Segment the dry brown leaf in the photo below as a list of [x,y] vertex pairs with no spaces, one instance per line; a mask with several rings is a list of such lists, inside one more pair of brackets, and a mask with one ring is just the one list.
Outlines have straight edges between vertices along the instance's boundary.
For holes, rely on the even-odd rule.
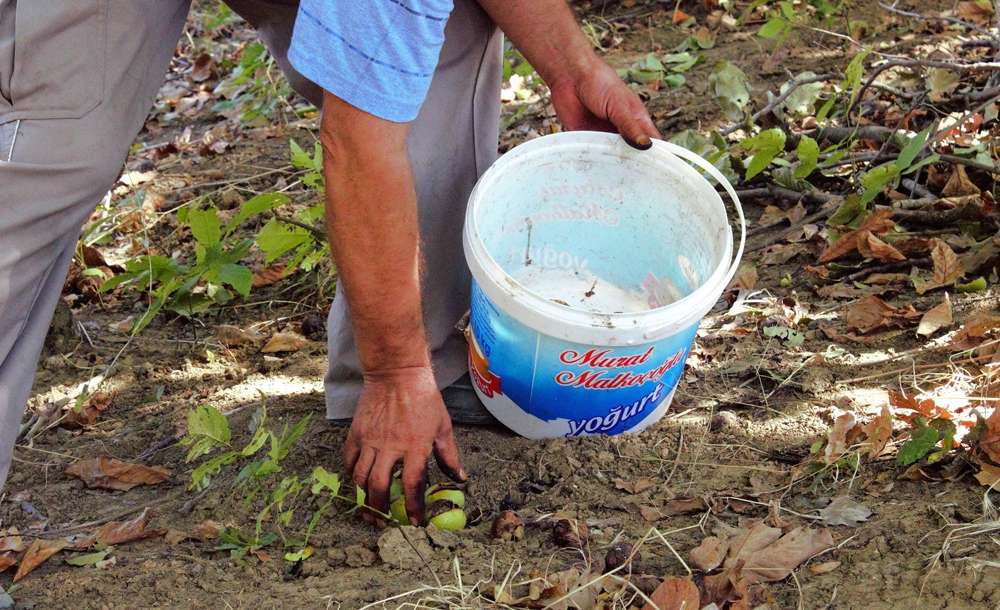
[[846,312],[847,330],[855,330],[863,334],[882,329],[902,328],[912,323],[920,314],[909,304],[905,307],[894,307],[875,295],[871,295],[854,303]]
[[784,221],[787,218],[786,213],[783,209],[773,205],[767,205],[757,222],[758,225],[762,227],[769,227]]
[[0,552],[0,573],[4,572],[11,567],[17,564],[17,553],[12,551],[6,552]]
[[274,266],[265,268],[257,272],[253,273],[252,280],[252,287],[257,288],[274,284],[284,278],[286,271],[286,267],[282,263]]
[[238,327],[230,325],[220,325],[215,327],[215,333],[218,340],[226,347],[236,347],[249,344],[255,344],[263,340],[263,335],[253,331],[244,330]]
[[948,244],[939,239],[933,239],[934,244],[931,252],[931,256],[933,263],[933,281],[938,287],[952,284],[964,275],[964,270],[961,261]]
[[61,427],[69,429],[78,429],[88,427],[94,425],[100,416],[101,413],[109,408],[111,404],[111,398],[106,392],[98,392],[93,395],[77,410],[73,403],[68,403],[64,409],[64,416],[60,424]]
[[307,345],[307,341],[305,337],[293,332],[279,332],[274,334],[266,344],[260,349],[261,353],[268,353],[291,352],[298,351]]
[[755,267],[750,264],[742,264],[730,285],[727,289],[749,290],[753,290],[758,280],[758,273]]
[[897,408],[911,410],[928,419],[942,418],[947,419],[951,419],[951,413],[945,409],[937,406],[933,399],[928,399],[918,400],[914,397],[908,396],[900,392],[891,389],[887,391],[889,399],[889,404]]
[[976,348],[993,331],[1000,328],[1000,317],[984,311],[980,311],[975,314],[959,329],[951,343],[951,348],[962,350]]
[[883,405],[881,413],[866,424],[862,426],[862,430],[865,434],[867,438],[865,445],[868,456],[873,459],[878,457],[883,453],[888,442],[891,439],[893,428],[891,411],[887,405]]
[[810,572],[815,575],[819,575],[828,573],[836,569],[841,565],[841,561],[829,561],[811,565],[809,567]]
[[206,53],[202,53],[195,61],[191,73],[191,80],[198,83],[208,80],[214,76],[214,61],[212,57]]
[[39,566],[52,556],[66,547],[67,543],[63,540],[59,539],[55,540],[47,540],[38,538],[30,545],[21,559],[19,567],[13,578],[13,582],[17,582]]
[[819,262],[824,263],[832,261],[842,257],[857,249],[858,239],[865,231],[875,235],[880,235],[889,231],[896,225],[891,219],[893,212],[892,208],[883,208],[876,211],[865,220],[858,229],[845,233],[833,244],[828,247],[819,257]]
[[917,329],[917,335],[922,336],[931,336],[940,329],[948,327],[952,325],[953,321],[952,307],[949,295],[945,293],[943,301],[938,305],[927,311],[922,316]]
[[147,529],[148,524],[152,517],[152,513],[147,506],[141,514],[132,520],[119,522],[110,522],[100,528],[96,533],[96,541],[108,546],[162,535],[163,531]]
[[869,259],[875,259],[884,262],[898,262],[908,260],[905,256],[895,248],[877,237],[869,231],[865,230],[860,233],[857,238],[857,248],[862,257]]
[[26,547],[25,543],[17,528],[11,528],[8,530],[0,533],[0,552],[18,552],[23,551]]
[[957,9],[957,13],[960,18],[978,25],[987,27],[992,25],[993,17],[993,12],[992,7],[988,4],[983,4],[974,0],[964,0],[958,3]]
[[642,610],[697,610],[701,608],[700,599],[700,592],[697,586],[691,579],[687,578],[670,577],[665,579],[650,596],[652,603],[647,603]]
[[171,476],[171,471],[166,468],[158,466],[149,466],[124,462],[107,456],[102,456],[75,462],[65,469],[66,474],[80,478],[89,487],[126,491],[140,485],[155,485],[165,481]]
[[212,520],[205,520],[197,525],[191,532],[193,536],[203,541],[208,541],[217,539],[224,528],[222,524]]
[[167,544],[174,545],[178,544],[190,538],[190,535],[186,532],[175,529],[168,529],[164,535],[164,540]]
[[690,551],[689,555],[692,563],[704,572],[708,572],[721,565],[725,557],[729,547],[727,541],[714,536],[710,536],[705,538],[698,546]]
[[655,522],[661,519],[665,516],[662,512],[654,507],[648,506],[639,506],[638,509],[642,517],[649,522]]
[[678,8],[674,10],[672,21],[673,25],[679,25],[687,21],[692,18],[691,16]]
[[799,527],[792,530],[773,543],[764,548],[743,556],[745,560],[743,574],[747,581],[751,583],[766,581],[772,582],[784,579],[797,567],[814,556],[833,547],[834,543],[831,533],[826,529],[816,529]]
[[942,191],[942,195],[946,197],[971,195],[980,193],[980,189],[968,178],[964,165],[956,164],[953,166],[952,173]]
[[824,459],[826,464],[831,464],[837,461],[847,451],[847,434],[855,425],[856,421],[854,415],[850,413],[844,413],[837,417],[828,434],[827,442],[824,454]]
[[749,557],[772,544],[780,538],[783,532],[779,529],[769,526],[762,522],[758,522],[748,529],[741,530],[728,540],[728,558],[723,565],[727,568],[733,568],[738,564],[744,562]]
[[977,461],[980,469],[975,476],[976,480],[983,486],[990,487],[1000,486],[1000,467],[981,461]]
[[767,247],[761,254],[761,262],[765,265],[771,265],[784,264],[796,256],[807,252],[805,245],[792,243],[793,244],[775,244]]
[[641,478],[633,480],[614,479],[615,488],[633,494],[638,494],[656,486],[656,482],[648,478]]
[[689,498],[676,498],[669,501],[663,506],[662,513],[667,516],[690,514],[700,512],[708,509],[708,505],[704,498],[700,497],[693,497]]
[[985,421],[985,428],[979,440],[979,448],[983,450],[991,461],[996,464],[1000,464],[1000,407],[995,407],[990,416]]

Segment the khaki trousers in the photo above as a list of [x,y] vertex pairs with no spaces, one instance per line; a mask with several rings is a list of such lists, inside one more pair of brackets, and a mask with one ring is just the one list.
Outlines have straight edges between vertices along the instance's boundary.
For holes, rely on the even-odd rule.
[[[189,0],[0,0],[0,489],[6,479],[24,407],[41,350],[82,225],[118,177],[128,151],[158,91],[188,13]],[[409,148],[417,188],[426,273],[423,290],[426,325],[439,383],[443,388],[463,375],[466,360],[464,343],[453,327],[467,308],[470,277],[462,257],[461,232],[466,202],[474,182],[496,156],[501,70],[501,37],[495,26],[473,0],[456,0],[439,66],[423,111],[413,126]],[[329,315],[329,371],[326,380],[328,418],[350,418],[361,388],[358,361],[344,295],[337,294]],[[235,10],[255,26],[297,90],[318,105],[322,91],[292,70],[285,57],[297,7],[296,0],[228,0]]]

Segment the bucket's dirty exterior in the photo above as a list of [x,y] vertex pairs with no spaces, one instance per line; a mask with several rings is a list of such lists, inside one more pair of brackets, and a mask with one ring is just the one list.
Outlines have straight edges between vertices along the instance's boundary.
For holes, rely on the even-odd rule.
[[[477,393],[494,417],[516,432],[531,439],[636,432],[657,421],[668,409],[699,324],[734,276],[745,241],[745,223],[736,192],[717,169],[694,153],[659,140],[650,151],[635,151],[614,134],[573,132],[537,138],[509,152],[482,176],[471,196],[463,237],[466,257],[473,274],[469,367]],[[734,204],[740,223],[740,243],[735,255],[725,204],[712,184],[688,163],[692,163],[722,185]]]

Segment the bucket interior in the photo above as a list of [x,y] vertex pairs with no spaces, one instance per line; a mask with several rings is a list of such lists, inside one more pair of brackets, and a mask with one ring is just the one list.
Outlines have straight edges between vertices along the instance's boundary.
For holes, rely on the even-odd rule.
[[672,156],[632,151],[623,144],[569,144],[537,149],[504,167],[502,174],[495,177],[477,209],[477,230],[486,250],[508,277],[542,298],[575,309],[598,313],[637,313],[665,306],[691,293],[710,277],[717,267],[731,262],[723,259],[730,232],[724,204],[710,183],[684,162]]

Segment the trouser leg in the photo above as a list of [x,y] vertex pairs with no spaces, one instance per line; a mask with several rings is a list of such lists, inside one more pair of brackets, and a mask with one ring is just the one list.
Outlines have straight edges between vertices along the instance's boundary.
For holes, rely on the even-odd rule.
[[[409,151],[418,199],[423,264],[422,301],[428,341],[439,387],[444,388],[459,379],[467,370],[467,345],[455,327],[469,307],[470,276],[462,250],[462,230],[468,198],[477,179],[495,159],[497,153],[502,67],[502,40],[500,32],[474,0],[457,0],[446,30],[446,40],[427,100],[410,133]],[[344,293],[339,290],[330,310],[328,322],[329,370],[326,379],[327,416],[332,419],[350,418],[361,391],[360,366]]]
[[[71,2],[40,2],[36,0],[0,0],[0,287],[0,488],[6,479],[25,401],[29,395],[36,365],[82,225],[117,178],[128,151],[145,118],[162,80],[187,14],[188,0],[75,0]],[[16,30],[9,22],[17,16]]]

